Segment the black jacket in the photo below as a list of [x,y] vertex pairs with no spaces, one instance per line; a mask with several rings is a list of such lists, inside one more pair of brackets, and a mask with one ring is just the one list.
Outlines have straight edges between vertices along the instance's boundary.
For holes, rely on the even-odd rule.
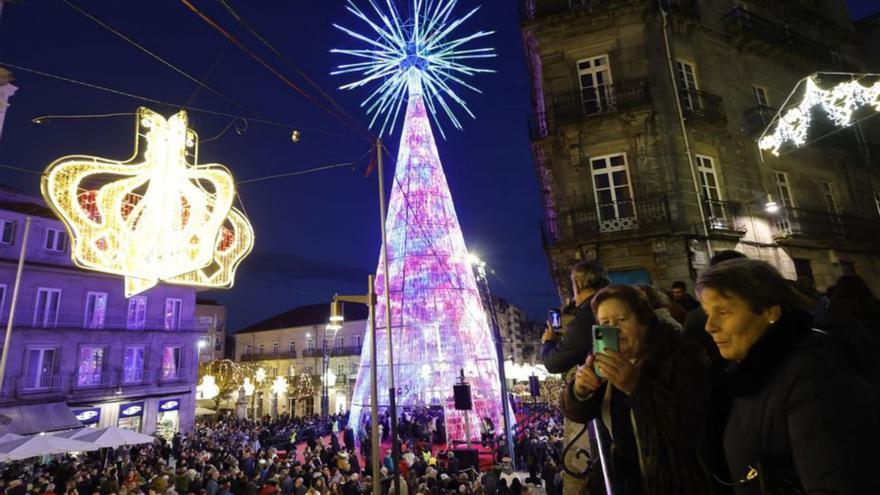
[[[663,325],[648,330],[647,355],[635,390],[628,396],[616,388],[612,390],[611,409],[614,436],[612,452],[615,487],[614,493],[621,495],[704,495],[713,493],[712,483],[704,462],[709,402],[709,390],[706,357],[697,345],[683,338],[670,327]],[[562,399],[562,409],[566,418],[579,423],[585,423],[600,416],[606,384],[582,402],[573,396],[573,384],[569,383],[567,392]]]
[[595,319],[591,308],[592,296],[577,307],[574,318],[566,327],[566,331],[561,340],[545,342],[541,350],[541,357],[545,366],[550,373],[565,373],[574,366],[582,364],[592,349],[592,328],[595,323]]
[[[728,369],[728,387],[734,398],[731,413],[724,432],[724,445],[730,472],[738,494],[880,494],[880,479],[876,472],[876,449],[880,442],[880,403],[874,390],[859,376],[848,362],[848,357],[829,335],[811,329],[811,315],[795,312],[783,315],[751,349],[745,359]],[[750,481],[744,481],[752,467],[758,472]]]

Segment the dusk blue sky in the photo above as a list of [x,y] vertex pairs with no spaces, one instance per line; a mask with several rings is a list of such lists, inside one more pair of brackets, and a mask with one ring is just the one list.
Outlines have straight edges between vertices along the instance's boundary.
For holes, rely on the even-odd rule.
[[[485,93],[466,95],[477,121],[466,120],[464,132],[446,130],[448,139],[438,144],[467,244],[487,261],[497,275],[490,279],[493,292],[526,309],[531,317],[542,318],[548,307],[558,303],[541,246],[539,193],[525,123],[531,105],[515,1],[486,0],[481,11],[463,26],[462,32],[489,28],[498,32],[489,42],[498,50],[498,59],[487,64],[499,72],[472,80]],[[364,293],[367,275],[375,270],[380,246],[376,176],[362,177],[368,160],[362,158],[359,170],[339,169],[315,174],[241,185],[240,194],[257,235],[255,251],[242,263],[234,289],[204,293],[228,305],[230,331],[299,305],[328,301],[334,293]],[[219,139],[201,145],[200,163],[224,163],[241,180],[359,159],[370,146],[229,43],[178,1],[125,2],[105,0],[69,0],[198,78],[210,73],[205,83],[262,117],[299,126],[303,137],[298,144],[290,141],[290,130],[251,122],[243,135],[231,129]],[[89,82],[177,104],[193,99],[190,105],[248,116],[240,109],[203,89],[194,95],[196,85],[100,27],[59,0],[28,0],[4,7],[0,27],[0,61]],[[116,159],[128,159],[133,148],[133,116],[33,124],[30,119],[44,114],[100,114],[134,112],[140,102],[13,69],[19,90],[11,102],[0,146],[0,163],[39,172],[54,159],[67,154],[89,154]],[[359,27],[340,0],[305,1],[231,0],[231,4],[288,58],[362,122],[367,121],[358,105],[366,93],[335,90],[345,80],[328,74],[342,59],[329,53],[329,48],[353,46],[347,37],[331,27],[332,22]],[[191,1],[312,94],[317,94],[244,31],[212,0]],[[231,119],[191,111],[191,125],[204,141],[219,133]],[[0,182],[39,195],[39,175],[0,169]],[[873,0],[848,0],[851,16],[858,19],[878,10]],[[395,157],[398,135],[387,140]],[[146,104],[167,115],[175,109]],[[478,2],[460,0],[462,12]]]

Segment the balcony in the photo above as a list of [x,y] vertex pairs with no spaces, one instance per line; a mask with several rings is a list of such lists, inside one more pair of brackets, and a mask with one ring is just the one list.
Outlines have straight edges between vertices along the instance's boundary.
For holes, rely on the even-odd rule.
[[281,359],[297,359],[297,351],[288,351],[284,352],[255,354],[244,354],[239,357],[240,361],[245,362],[250,362],[270,360]]
[[780,210],[771,223],[773,230],[773,238],[782,243],[803,238],[814,238],[825,241],[836,240],[856,240],[874,242],[880,241],[880,219],[867,218],[844,214],[838,214],[822,211],[788,207]]
[[646,78],[618,82],[594,88],[577,90],[554,95],[551,100],[551,106],[556,120],[560,122],[576,120],[632,109],[651,104],[650,86]]
[[18,392],[21,394],[34,394],[54,392],[60,391],[62,387],[62,379],[61,375],[55,374],[41,374],[37,375],[27,375],[18,378]]
[[724,108],[722,97],[701,90],[693,89],[679,89],[679,95],[682,109],[686,117],[694,118],[714,122],[721,122],[726,121],[726,114]]
[[[335,346],[328,349],[330,356],[341,356],[360,355],[362,347],[360,346],[353,346],[343,347]],[[323,357],[323,350],[319,348],[315,349],[306,349],[303,353],[303,358],[313,357]]]
[[75,389],[98,388],[109,387],[113,386],[112,374],[109,372],[99,372],[73,373],[71,381]]
[[748,231],[745,220],[742,215],[742,206],[739,202],[708,200],[704,200],[702,206],[707,226],[709,231],[717,235],[728,236],[736,238],[743,237]]
[[150,371],[142,369],[136,369],[132,370],[119,371],[118,384],[123,387],[145,385],[153,383],[156,375],[155,371]]
[[757,106],[745,111],[744,116],[746,133],[750,136],[755,137],[762,133],[770,124],[776,116],[778,109],[772,107],[762,106]]
[[194,375],[193,370],[188,368],[184,368],[182,369],[179,368],[175,369],[164,369],[159,371],[159,383],[172,383],[184,381],[189,377]]
[[726,31],[734,37],[734,41],[742,48],[772,57],[779,57],[778,60],[783,61],[790,59],[792,54],[798,54],[807,59],[813,61],[817,60],[836,64],[837,58],[830,47],[792,30],[781,22],[765,18],[747,10],[740,6],[735,6],[722,19]]
[[549,246],[582,240],[595,239],[602,235],[618,233],[643,234],[652,233],[659,230],[668,231],[670,227],[670,217],[667,197],[664,195],[651,197],[638,197],[631,200],[606,203],[595,203],[562,212],[557,218],[545,220],[542,225],[543,241],[545,246]]

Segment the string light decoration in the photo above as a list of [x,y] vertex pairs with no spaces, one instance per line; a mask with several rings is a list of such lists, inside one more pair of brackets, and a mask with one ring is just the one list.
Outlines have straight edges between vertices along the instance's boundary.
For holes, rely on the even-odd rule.
[[[375,281],[378,300],[376,315],[378,407],[389,407],[388,335],[394,334],[396,403],[400,409],[409,406],[438,405],[444,408],[448,440],[465,440],[465,413],[474,426],[486,417],[501,425],[502,401],[497,356],[487,319],[431,127],[431,118],[441,130],[437,113],[445,114],[457,129],[462,127],[451,108],[458,107],[473,116],[451,85],[456,84],[477,92],[463,77],[491,71],[463,65],[471,59],[495,57],[492,48],[461,49],[466,43],[492,34],[486,31],[452,39],[451,33],[477,12],[476,8],[458,19],[452,16],[458,0],[412,0],[413,19],[402,21],[393,1],[386,0],[387,11],[381,10],[376,0],[367,0],[379,20],[372,20],[350,0],[347,9],[371,28],[371,37],[335,26],[369,47],[334,52],[355,57],[362,61],[340,66],[334,74],[355,73],[363,77],[341,89],[356,89],[372,84],[377,86],[363,103],[375,124],[382,117],[382,132],[393,129],[404,100],[407,104],[401,132],[395,175],[386,221],[388,272],[384,269],[381,252]],[[367,332],[353,396],[349,423],[356,432],[371,406],[370,373],[370,336]],[[451,387],[462,369],[472,387],[473,411],[455,411]],[[391,306],[391,329],[386,326],[386,299]],[[384,292],[386,275],[390,292]]]
[[478,93],[482,92],[464,80],[465,76],[495,72],[490,69],[479,68],[466,64],[470,60],[497,57],[493,48],[461,48],[470,42],[492,35],[495,31],[480,31],[466,36],[451,37],[452,33],[477,12],[479,7],[458,18],[452,16],[458,0],[412,0],[413,17],[407,22],[403,22],[393,1],[386,0],[387,11],[383,11],[376,0],[368,0],[376,18],[372,18],[356,5],[354,0],[348,0],[346,9],[367,25],[371,32],[369,37],[334,23],[335,28],[368,45],[368,49],[334,49],[330,52],[352,56],[358,61],[340,65],[331,75],[358,74],[362,79],[340,86],[344,90],[360,88],[375,82],[379,84],[361,104],[372,117],[370,124],[371,129],[382,118],[381,134],[392,133],[403,103],[414,91],[425,96],[425,103],[441,134],[446,138],[437,116],[442,111],[457,130],[463,127],[452,108],[458,108],[475,118],[465,101],[452,87],[457,85]]
[[851,125],[854,112],[860,108],[867,106],[880,113],[880,80],[876,80],[873,84],[866,85],[857,80],[842,82],[827,90],[819,87],[818,75],[813,75],[801,81],[804,87],[804,96],[799,104],[785,111],[777,118],[775,131],[768,134],[769,128],[762,135],[758,142],[760,150],[768,150],[777,157],[781,148],[786,143],[790,143],[799,148],[805,144],[812,121],[811,113],[816,106],[820,107],[837,127],[846,127]]
[[197,164],[198,136],[188,126],[187,113],[182,111],[168,119],[142,106],[137,113],[135,153],[130,160],[120,161],[82,155],[63,157],[50,164],[42,176],[41,187],[44,199],[63,222],[70,234],[72,260],[78,267],[124,276],[126,297],[131,297],[163,282],[175,284],[211,288],[232,287],[237,266],[253,247],[254,235],[251,225],[242,213],[232,207],[235,191],[233,177],[227,168],[217,164]]

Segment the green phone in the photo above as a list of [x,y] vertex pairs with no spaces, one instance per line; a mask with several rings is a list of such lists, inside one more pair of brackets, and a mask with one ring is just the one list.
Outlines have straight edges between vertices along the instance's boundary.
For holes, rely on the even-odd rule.
[[[615,326],[597,325],[592,326],[593,348],[594,354],[604,353],[609,349],[619,353],[619,328]],[[594,366],[594,369],[597,376],[604,378],[600,370]]]

